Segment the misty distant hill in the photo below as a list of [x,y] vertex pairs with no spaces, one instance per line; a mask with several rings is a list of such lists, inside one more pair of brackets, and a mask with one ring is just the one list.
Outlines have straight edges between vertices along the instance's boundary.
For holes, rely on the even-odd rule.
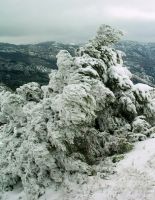
[[48,82],[48,74],[50,73],[51,69],[55,69],[57,68],[56,63],[56,55],[61,49],[65,49],[67,50],[72,54],[74,54],[74,51],[77,46],[68,44],[64,44],[53,42],[44,42],[46,43],[41,43],[34,45],[16,45],[4,43],[0,43],[0,83],[2,83],[13,89],[25,83],[34,81],[40,83],[41,85],[49,83]]
[[[45,42],[41,43],[32,45],[17,45],[2,43],[0,43],[0,82],[4,84],[13,89],[25,83],[34,81],[39,83],[42,85],[48,83],[48,75],[52,69],[57,69],[56,62],[56,55],[60,50],[65,49],[69,51],[73,56],[77,47],[78,49],[78,45],[58,43],[56,42]],[[130,68],[131,72],[144,79],[151,83],[155,84],[155,43],[142,43],[130,41],[122,41],[116,45],[116,48],[126,53],[126,57],[124,59],[124,64]]]
[[116,48],[124,52],[125,52],[126,55],[123,60],[124,60],[124,64],[128,67],[133,74],[135,74],[139,77],[146,80],[151,83],[155,84],[155,43],[142,43],[130,41],[122,41],[116,45]]

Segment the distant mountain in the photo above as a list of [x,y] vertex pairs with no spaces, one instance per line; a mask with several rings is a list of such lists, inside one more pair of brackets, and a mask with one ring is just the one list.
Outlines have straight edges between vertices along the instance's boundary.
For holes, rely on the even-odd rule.
[[4,84],[13,89],[28,82],[32,82],[33,81],[38,82],[42,85],[48,83],[48,74],[50,73],[51,69],[55,69],[57,68],[56,63],[56,55],[61,49],[65,49],[67,50],[72,54],[74,54],[74,51],[77,46],[68,44],[64,44],[53,42],[44,42],[46,43],[42,43],[34,45],[17,45],[2,43],[0,43],[0,84]]
[[[56,42],[44,42],[44,43],[25,45],[16,45],[4,43],[0,43],[0,84],[2,83],[13,89],[25,83],[34,81],[39,83],[42,85],[48,83],[48,75],[52,69],[57,69],[56,62],[56,55],[60,50],[65,49],[69,51],[73,55],[75,54],[75,50],[79,47],[78,45],[58,43]],[[131,72],[143,81],[143,80],[150,84],[155,84],[155,43],[142,43],[130,41],[122,41],[114,46],[119,50],[124,51],[126,55],[124,58],[124,64],[130,68]],[[135,83],[137,80],[135,77]]]
[[132,73],[145,80],[151,84],[155,84],[155,43],[142,43],[131,41],[122,41],[116,45],[116,48],[124,52],[126,55],[124,58],[124,64],[129,68]]

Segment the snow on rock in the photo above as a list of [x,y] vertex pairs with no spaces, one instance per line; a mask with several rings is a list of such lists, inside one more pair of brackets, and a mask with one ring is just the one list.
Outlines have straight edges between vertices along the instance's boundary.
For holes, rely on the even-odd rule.
[[[120,52],[110,46],[119,39],[121,35],[120,31],[115,30],[109,26],[103,25],[99,30],[96,37],[83,47],[77,49],[77,56],[73,57],[66,50],[60,51],[57,57],[58,70],[53,70],[49,76],[50,80],[48,85],[40,87],[37,83],[32,82],[24,85],[17,89],[15,93],[5,90],[0,90],[0,178],[0,191],[7,191],[15,188],[17,184],[21,184],[24,190],[24,194],[27,200],[36,200],[43,195],[49,186],[59,189],[65,188],[69,190],[70,185],[73,183],[81,185],[92,180],[98,180],[92,176],[102,171],[98,164],[100,160],[106,161],[106,157],[118,154],[122,154],[132,149],[133,145],[132,142],[139,140],[143,140],[154,132],[155,110],[155,103],[152,93],[154,91],[145,85],[134,85],[131,80],[131,73],[124,67]],[[90,199],[91,191],[88,197],[86,193],[86,199]],[[103,163],[102,168],[107,163]],[[70,197],[64,197],[66,200]],[[71,199],[75,199],[73,195]],[[102,174],[103,179],[105,174]]]

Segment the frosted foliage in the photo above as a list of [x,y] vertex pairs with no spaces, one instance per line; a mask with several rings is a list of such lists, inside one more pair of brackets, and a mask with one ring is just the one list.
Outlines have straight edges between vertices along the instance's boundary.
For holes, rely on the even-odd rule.
[[49,76],[49,84],[41,87],[38,83],[33,83],[26,84],[17,89],[15,93],[5,90],[0,90],[0,190],[11,190],[17,183],[21,182],[25,191],[28,200],[37,200],[44,192],[45,188],[52,184],[57,187],[64,183],[65,178],[71,181],[75,181],[80,179],[84,181],[86,177],[92,175],[97,172],[98,167],[93,167],[100,159],[130,150],[133,147],[131,143],[139,138],[144,139],[155,129],[152,128],[155,115],[155,105],[153,97],[153,90],[149,86],[139,85],[134,85],[131,80],[132,74],[123,66],[123,62],[121,57],[122,53],[109,46],[119,39],[121,33],[108,26],[102,26],[94,40],[77,50],[77,56],[73,57],[66,51],[61,51],[57,56],[57,60],[58,70],[53,70]]
[[137,112],[136,107],[134,103],[131,98],[126,95],[122,95],[119,100],[120,105],[122,110],[126,112],[128,112],[134,115],[135,117],[137,114]]
[[42,91],[39,84],[34,82],[30,83],[24,85],[19,88],[17,88],[17,93],[22,96],[25,100],[30,101],[35,101],[39,102],[42,97]]
[[116,51],[116,50],[106,46],[104,46],[103,48],[102,46],[101,53],[101,57],[104,61],[106,64],[106,66],[110,67],[114,65],[114,66],[118,64],[122,65],[123,63],[122,58],[119,51]]
[[140,116],[136,117],[132,124],[133,132],[136,133],[140,133],[144,134],[148,132],[146,131],[150,128],[151,128],[150,124],[147,122],[145,116]]
[[68,51],[64,50],[61,50],[56,57],[57,57],[57,65],[59,70],[64,72],[65,74],[66,72],[66,71],[70,69],[70,68],[73,64],[73,59],[71,55],[70,55]]
[[151,92],[153,89],[153,88],[145,84],[143,84],[139,83],[139,84],[134,85],[133,90],[139,101],[149,101],[149,100],[151,97]]
[[90,93],[90,87],[89,85],[79,84],[73,84],[65,87],[61,96],[60,97],[60,103],[59,101],[60,108],[60,112],[59,110],[60,115],[60,119],[68,125],[72,124],[76,124],[79,125],[92,123],[94,118],[95,118],[96,102],[94,98]]
[[131,76],[131,74],[128,70],[127,68],[123,67],[120,65],[115,65],[117,66],[113,66],[109,68],[108,73],[110,80],[111,82],[112,80],[112,84],[115,84],[116,83],[118,87],[123,90],[130,89],[133,85],[132,81],[130,80]]
[[103,46],[107,46],[115,43],[118,42],[123,34],[121,31],[115,29],[110,26],[104,24],[102,25],[101,25],[97,32],[97,34],[93,42],[95,46],[96,47]]
[[73,58],[66,50],[62,50],[58,53],[57,57],[57,61],[58,69],[60,70],[52,70],[51,74],[49,75],[50,81],[48,86],[43,86],[44,94],[47,98],[52,92],[57,93],[61,93],[63,91],[63,87],[68,84],[69,79],[72,73],[75,69],[73,63]]
[[115,97],[112,91],[110,90],[106,87],[105,86],[103,83],[104,82],[98,81],[96,81],[96,84],[95,82],[91,89],[91,93],[95,99],[96,103],[96,110],[98,111],[102,111],[105,107],[106,109],[107,103],[107,102],[109,103],[111,102],[112,104],[115,100]]

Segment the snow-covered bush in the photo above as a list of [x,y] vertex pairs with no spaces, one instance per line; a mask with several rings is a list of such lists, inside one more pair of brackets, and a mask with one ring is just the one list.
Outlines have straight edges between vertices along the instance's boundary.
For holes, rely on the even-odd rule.
[[[76,174],[85,175],[92,175],[94,170],[91,165],[97,164],[98,159],[129,151],[132,147],[131,141],[140,140],[145,139],[151,129],[155,115],[154,102],[150,93],[150,88],[145,86],[146,91],[141,90],[141,85],[134,85],[131,80],[132,74],[124,67],[120,52],[110,46],[119,39],[121,35],[120,31],[115,30],[109,26],[103,25],[99,30],[96,37],[83,47],[77,50],[77,56],[73,57],[66,51],[61,51],[57,56],[57,60],[58,70],[53,70],[49,76],[50,80],[48,85],[40,87],[38,83],[32,83],[26,84],[17,89],[15,94],[4,90],[0,90],[0,189],[5,190],[13,188],[16,183],[21,182],[27,195],[27,200],[37,200],[43,193],[45,188],[51,184],[60,185],[66,176],[76,178]],[[144,135],[137,135],[142,133]]]
[[25,100],[30,101],[34,101],[39,102],[41,100],[42,96],[42,91],[39,84],[34,82],[33,82],[26,84],[22,86],[19,88],[17,88],[17,93],[22,96]]
[[113,44],[119,41],[121,37],[124,34],[119,30],[117,30],[108,25],[102,24],[104,25],[101,25],[97,32],[97,34],[94,40],[93,39],[93,43],[95,47],[96,48],[97,48],[101,46],[108,46]]

